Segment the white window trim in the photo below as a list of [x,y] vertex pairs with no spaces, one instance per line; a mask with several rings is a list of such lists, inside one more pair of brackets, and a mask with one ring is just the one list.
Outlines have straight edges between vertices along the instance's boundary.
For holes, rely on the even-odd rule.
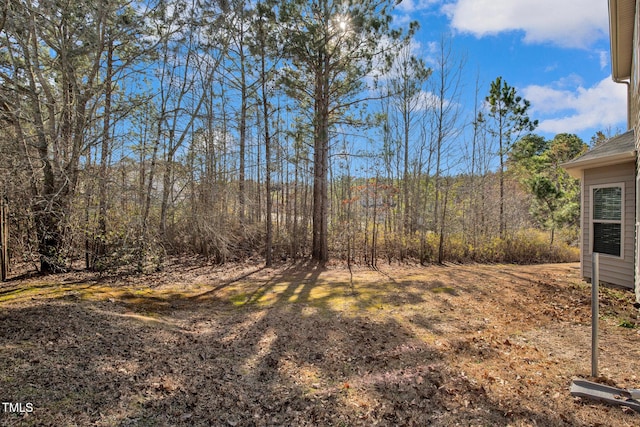
[[591,185],[589,187],[590,216],[589,221],[589,242],[588,253],[592,255],[593,251],[594,219],[593,220],[594,209],[594,203],[593,190],[601,188],[610,188],[621,187],[621,220],[596,220],[600,223],[611,223],[615,224],[620,223],[621,227],[620,256],[601,253],[599,255],[616,259],[624,259],[625,227],[625,201],[626,195],[624,182],[617,182],[619,183],[614,183]]

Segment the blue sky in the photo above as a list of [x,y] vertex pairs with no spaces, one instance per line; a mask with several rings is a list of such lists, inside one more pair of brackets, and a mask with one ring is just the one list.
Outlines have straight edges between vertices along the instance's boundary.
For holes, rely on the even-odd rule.
[[404,0],[396,7],[396,23],[415,19],[422,25],[417,35],[418,48],[424,56],[429,56],[429,46],[440,39],[443,33],[451,35],[454,48],[458,54],[466,57],[465,106],[472,109],[476,75],[480,76],[481,96],[487,95],[489,84],[500,75],[522,96],[531,102],[530,117],[541,122],[536,132],[550,139],[558,133],[575,133],[587,143],[599,129],[610,135],[626,130],[626,90],[624,85],[613,83],[611,76],[607,0]]

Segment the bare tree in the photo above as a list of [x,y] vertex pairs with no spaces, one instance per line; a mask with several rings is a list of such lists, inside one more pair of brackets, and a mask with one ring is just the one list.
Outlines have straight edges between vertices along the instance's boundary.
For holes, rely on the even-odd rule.
[[[434,63],[434,75],[432,81],[432,97],[433,107],[431,111],[433,123],[432,129],[434,141],[435,166],[434,227],[442,232],[444,228],[443,221],[447,216],[440,212],[441,207],[442,185],[441,177],[443,170],[443,159],[445,152],[450,146],[451,141],[460,133],[460,111],[461,79],[463,74],[464,60],[456,58],[449,39],[442,36]],[[439,244],[438,255],[438,262],[442,262],[442,247],[443,241],[441,237]]]
[[410,155],[412,151],[412,146],[416,143],[415,131],[421,115],[425,114],[428,108],[424,86],[433,71],[425,65],[424,60],[412,55],[410,43],[402,49],[395,60],[390,72],[389,90],[391,98],[391,104],[400,116],[400,134],[398,138],[401,142],[402,164],[402,183],[403,195],[402,199],[403,211],[401,225],[401,234],[411,234],[415,228],[415,217],[411,203],[411,194],[413,178],[411,172]]
[[[146,51],[143,40],[135,40],[134,32],[143,30],[143,26],[132,24],[135,19],[144,19],[150,11],[133,10],[130,5],[120,4],[116,15],[116,5],[96,7],[89,1],[78,2],[72,5],[48,1],[33,3],[11,2],[4,16],[2,44],[7,54],[2,62],[0,76],[3,81],[2,97],[4,104],[4,115],[13,125],[31,174],[31,210],[35,218],[41,271],[46,272],[66,269],[65,251],[71,246],[63,243],[71,235],[68,223],[81,173],[80,160],[101,135],[96,126],[100,112],[105,116],[106,98],[100,98],[111,89],[112,79],[105,79],[103,73],[103,58],[112,50],[128,44],[127,48],[119,51],[118,70],[126,69]],[[122,44],[116,45],[111,42],[116,34]],[[113,77],[117,71],[113,67],[110,72]],[[103,122],[109,130],[108,119]],[[22,106],[8,109],[9,105]]]

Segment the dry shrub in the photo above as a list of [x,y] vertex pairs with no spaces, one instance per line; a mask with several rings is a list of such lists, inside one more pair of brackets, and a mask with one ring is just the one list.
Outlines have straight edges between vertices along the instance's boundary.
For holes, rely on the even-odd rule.
[[473,261],[484,262],[502,262],[520,264],[544,263],[553,262],[573,262],[579,260],[579,248],[570,246],[566,242],[557,240],[551,245],[549,234],[539,230],[528,229],[516,232],[504,239],[494,237],[481,242],[471,250]]
[[549,234],[536,230],[524,230],[505,240],[505,262],[524,264],[555,262],[571,262],[579,260],[579,249],[571,247],[564,242],[555,241],[552,245],[549,240]]
[[188,253],[201,255],[217,264],[241,261],[264,253],[264,225],[260,223],[240,222],[238,218],[228,215],[214,215],[207,213],[203,213],[185,221],[179,222],[171,229],[167,236],[168,248],[172,254],[181,254]]
[[[472,262],[491,263],[504,263],[525,264],[557,262],[574,262],[579,260],[579,248],[568,243],[573,241],[571,232],[557,233],[555,241],[551,246],[549,233],[533,229],[529,229],[516,232],[504,239],[497,237],[479,238],[474,246],[469,238],[461,233],[445,236],[444,243],[444,261],[458,263]],[[408,253],[419,259],[424,263],[432,263],[437,261],[440,236],[431,232],[420,238],[411,240]]]

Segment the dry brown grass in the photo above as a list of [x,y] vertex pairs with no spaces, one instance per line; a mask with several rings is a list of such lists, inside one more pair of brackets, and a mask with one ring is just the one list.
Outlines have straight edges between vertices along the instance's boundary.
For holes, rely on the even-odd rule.
[[[362,268],[351,271],[339,265],[324,268],[303,264],[267,269],[245,264],[222,268],[181,261],[160,273],[147,276],[99,277],[84,273],[15,280],[0,285],[0,401],[33,403],[34,411],[25,415],[0,413],[1,425],[185,425],[259,426],[266,425],[461,425],[628,426],[640,424],[640,414],[574,398],[568,393],[571,378],[590,376],[590,287],[579,280],[577,264],[557,264],[532,266],[482,265],[415,267],[384,267],[378,271]],[[639,387],[640,336],[634,326],[637,320],[630,291],[602,291],[601,380],[622,387]]]

